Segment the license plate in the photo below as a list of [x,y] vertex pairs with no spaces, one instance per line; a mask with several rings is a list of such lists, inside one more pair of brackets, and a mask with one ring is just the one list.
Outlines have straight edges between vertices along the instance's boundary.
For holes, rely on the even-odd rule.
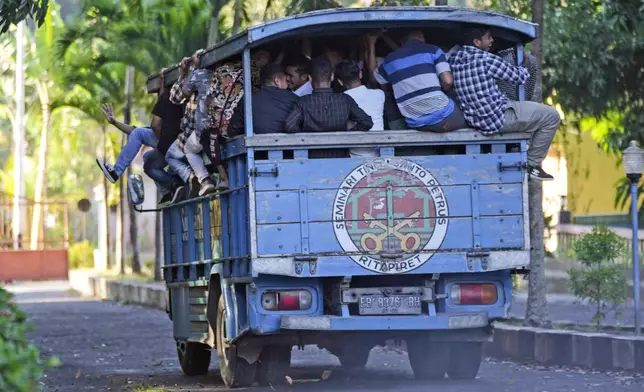
[[398,315],[421,314],[421,300],[420,296],[410,295],[391,295],[387,296],[381,295],[364,295],[360,297],[359,304],[359,314],[364,315]]

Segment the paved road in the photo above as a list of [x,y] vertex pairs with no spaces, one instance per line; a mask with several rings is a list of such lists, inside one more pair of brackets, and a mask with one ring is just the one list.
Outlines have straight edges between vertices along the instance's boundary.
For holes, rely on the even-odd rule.
[[[67,286],[60,284],[20,286],[11,288],[17,295],[17,300],[37,327],[30,337],[46,354],[58,356],[62,362],[62,367],[48,371],[43,381],[46,392],[109,391],[146,391],[142,387],[164,387],[153,391],[225,391],[218,377],[214,362],[209,377],[187,378],[182,375],[176,360],[171,334],[171,324],[164,312],[139,307],[125,306],[78,297],[67,291]],[[336,367],[339,363],[334,356],[314,348],[294,352],[293,386],[275,387],[275,390],[316,392],[320,391],[349,392],[386,391],[405,392],[515,392],[641,392],[644,387],[644,376],[529,367],[491,361],[486,361],[483,365],[478,379],[470,382],[453,382],[448,380],[431,383],[421,383],[414,380],[405,354],[376,348],[372,352],[367,368],[363,371],[349,375]],[[319,380],[324,370],[331,370],[331,377],[326,380]],[[257,388],[252,391],[271,391],[271,388]]]

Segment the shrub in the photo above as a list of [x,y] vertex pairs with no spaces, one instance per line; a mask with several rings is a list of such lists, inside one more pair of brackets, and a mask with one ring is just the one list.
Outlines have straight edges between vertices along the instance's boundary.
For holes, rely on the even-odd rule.
[[569,270],[571,289],[575,296],[588,302],[596,308],[593,320],[598,328],[607,314],[607,304],[613,304],[615,313],[619,313],[619,306],[627,300],[627,283],[625,269],[625,265],[618,262],[624,255],[624,241],[607,227],[599,226],[594,228],[592,232],[585,235],[574,244],[575,257],[582,262],[582,268]]
[[0,391],[7,392],[31,392],[39,390],[39,381],[43,371],[43,366],[40,360],[40,354],[38,348],[26,341],[25,334],[31,327],[25,322],[26,318],[17,306],[11,302],[12,295],[0,286]]
[[68,253],[69,257],[69,265],[70,269],[87,268],[94,268],[94,251],[95,249],[88,240],[73,244],[69,249]]

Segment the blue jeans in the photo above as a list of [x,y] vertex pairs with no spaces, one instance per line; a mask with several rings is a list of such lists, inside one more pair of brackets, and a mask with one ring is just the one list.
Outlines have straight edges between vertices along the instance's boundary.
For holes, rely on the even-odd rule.
[[157,148],[152,150],[148,151],[143,155],[144,163],[143,167],[146,174],[155,181],[161,195],[165,195],[169,193],[173,183],[180,180],[174,175],[174,173],[170,167],[170,173],[163,169],[168,165],[164,156]]
[[151,128],[135,128],[130,134],[114,165],[114,169],[117,175],[121,177],[125,171],[127,169],[138,153],[142,145],[144,145],[156,148],[157,144],[157,140],[156,136]]
[[179,141],[175,140],[170,147],[165,155],[165,159],[170,167],[183,181],[187,183],[190,176],[193,172],[191,167],[188,163],[185,155],[182,149],[179,145]]

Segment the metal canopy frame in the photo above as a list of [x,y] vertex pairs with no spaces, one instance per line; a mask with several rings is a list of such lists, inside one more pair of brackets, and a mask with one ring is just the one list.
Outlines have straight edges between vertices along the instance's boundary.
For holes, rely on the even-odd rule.
[[[335,29],[371,29],[421,26],[425,27],[460,28],[464,25],[471,24],[485,25],[493,29],[495,34],[510,41],[524,44],[536,39],[538,32],[536,24],[498,13],[473,9],[439,6],[441,7],[382,7],[360,8],[339,8],[312,12],[268,22],[252,27],[207,49],[202,56],[201,63],[203,67],[209,67],[232,56],[241,55],[245,49],[251,48],[280,39],[327,31],[331,26]],[[166,83],[171,84],[177,80],[179,75],[178,64],[167,69],[165,79]],[[148,92],[153,93],[159,91],[159,74],[149,76],[147,83]]]

